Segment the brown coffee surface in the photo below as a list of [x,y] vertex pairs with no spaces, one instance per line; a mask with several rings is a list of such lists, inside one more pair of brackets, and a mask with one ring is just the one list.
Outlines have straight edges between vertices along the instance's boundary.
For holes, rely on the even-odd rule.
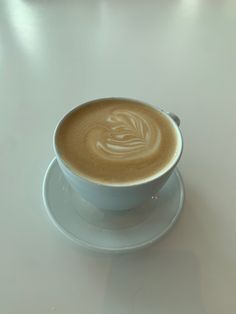
[[149,106],[141,104],[135,101],[119,99],[102,99],[78,107],[66,116],[60,124],[56,132],[55,141],[57,150],[65,163],[79,174],[93,180],[103,183],[125,183],[142,180],[146,178],[154,175],[163,169],[172,159],[176,153],[177,147],[177,143],[176,132],[173,125],[165,115]]

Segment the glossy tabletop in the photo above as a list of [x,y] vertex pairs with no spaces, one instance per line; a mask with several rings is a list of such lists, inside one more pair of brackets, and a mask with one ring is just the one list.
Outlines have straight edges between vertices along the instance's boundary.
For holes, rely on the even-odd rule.
[[[88,1],[64,0],[0,0],[0,134],[1,154],[0,173],[1,179],[0,218],[0,314],[80,313],[87,314],[223,314],[236,314],[236,252],[235,248],[236,230],[236,140],[236,2],[232,0],[176,0],[156,1],[94,0]],[[160,241],[150,248],[132,254],[114,255],[92,253],[78,247],[57,231],[49,220],[43,205],[41,190],[44,173],[53,156],[52,139],[54,127],[62,115],[76,105],[91,99],[110,96],[119,96],[139,99],[178,114],[181,118],[181,127],[185,141],[184,153],[179,167],[185,183],[186,197],[184,208],[180,218],[172,230]]]

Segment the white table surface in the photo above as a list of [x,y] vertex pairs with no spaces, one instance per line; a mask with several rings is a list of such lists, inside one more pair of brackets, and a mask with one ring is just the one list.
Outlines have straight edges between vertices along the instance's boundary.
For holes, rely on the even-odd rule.
[[[1,156],[0,173],[1,179],[0,218],[0,314],[44,314],[49,313],[66,314],[155,314],[236,314],[236,178],[236,1],[190,0],[143,1],[119,0],[68,1],[64,0],[1,0],[0,5],[0,134]],[[41,193],[42,180],[46,169],[53,156],[52,141],[53,130],[60,117],[71,108],[87,100],[108,96],[121,96],[139,99],[177,113],[182,118],[182,129],[185,140],[185,151],[179,167],[184,179],[186,190],[186,199],[183,212],[178,222],[168,235],[152,247],[134,254],[115,256],[87,252],[66,239],[50,222],[44,209]]]

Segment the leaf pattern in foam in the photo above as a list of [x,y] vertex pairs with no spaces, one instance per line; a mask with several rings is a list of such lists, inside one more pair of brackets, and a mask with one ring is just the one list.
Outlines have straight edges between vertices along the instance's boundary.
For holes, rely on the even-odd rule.
[[106,120],[109,125],[109,131],[105,133],[104,139],[97,141],[97,148],[108,154],[114,158],[122,158],[129,157],[133,155],[138,152],[145,150],[149,146],[149,142],[151,138],[151,129],[149,125],[142,116],[130,111],[126,110],[115,110]]

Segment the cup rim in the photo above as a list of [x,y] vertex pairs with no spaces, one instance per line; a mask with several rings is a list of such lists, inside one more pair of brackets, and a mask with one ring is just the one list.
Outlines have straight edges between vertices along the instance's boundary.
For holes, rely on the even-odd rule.
[[[172,118],[168,115],[167,111],[164,110],[158,107],[155,107],[143,101],[137,100],[133,98],[121,97],[102,97],[104,98],[99,98],[87,101],[82,103],[83,104],[78,105],[67,112],[59,121],[56,126],[54,130],[53,137],[53,147],[56,157],[63,165],[69,171],[80,179],[94,184],[106,187],[128,187],[137,186],[152,182],[163,176],[173,169],[174,169],[181,157],[183,150],[183,138],[182,133],[179,127]],[[65,161],[60,154],[57,148],[56,139],[56,135],[58,130],[60,126],[66,118],[80,107],[89,105],[104,100],[118,100],[131,101],[136,102],[140,104],[145,105],[164,114],[166,118],[170,121],[176,132],[178,143],[178,148],[176,157],[167,164],[163,169],[152,176],[148,176],[147,178],[140,180],[121,183],[114,183],[102,182],[98,180],[88,177],[80,173],[68,164]]]

